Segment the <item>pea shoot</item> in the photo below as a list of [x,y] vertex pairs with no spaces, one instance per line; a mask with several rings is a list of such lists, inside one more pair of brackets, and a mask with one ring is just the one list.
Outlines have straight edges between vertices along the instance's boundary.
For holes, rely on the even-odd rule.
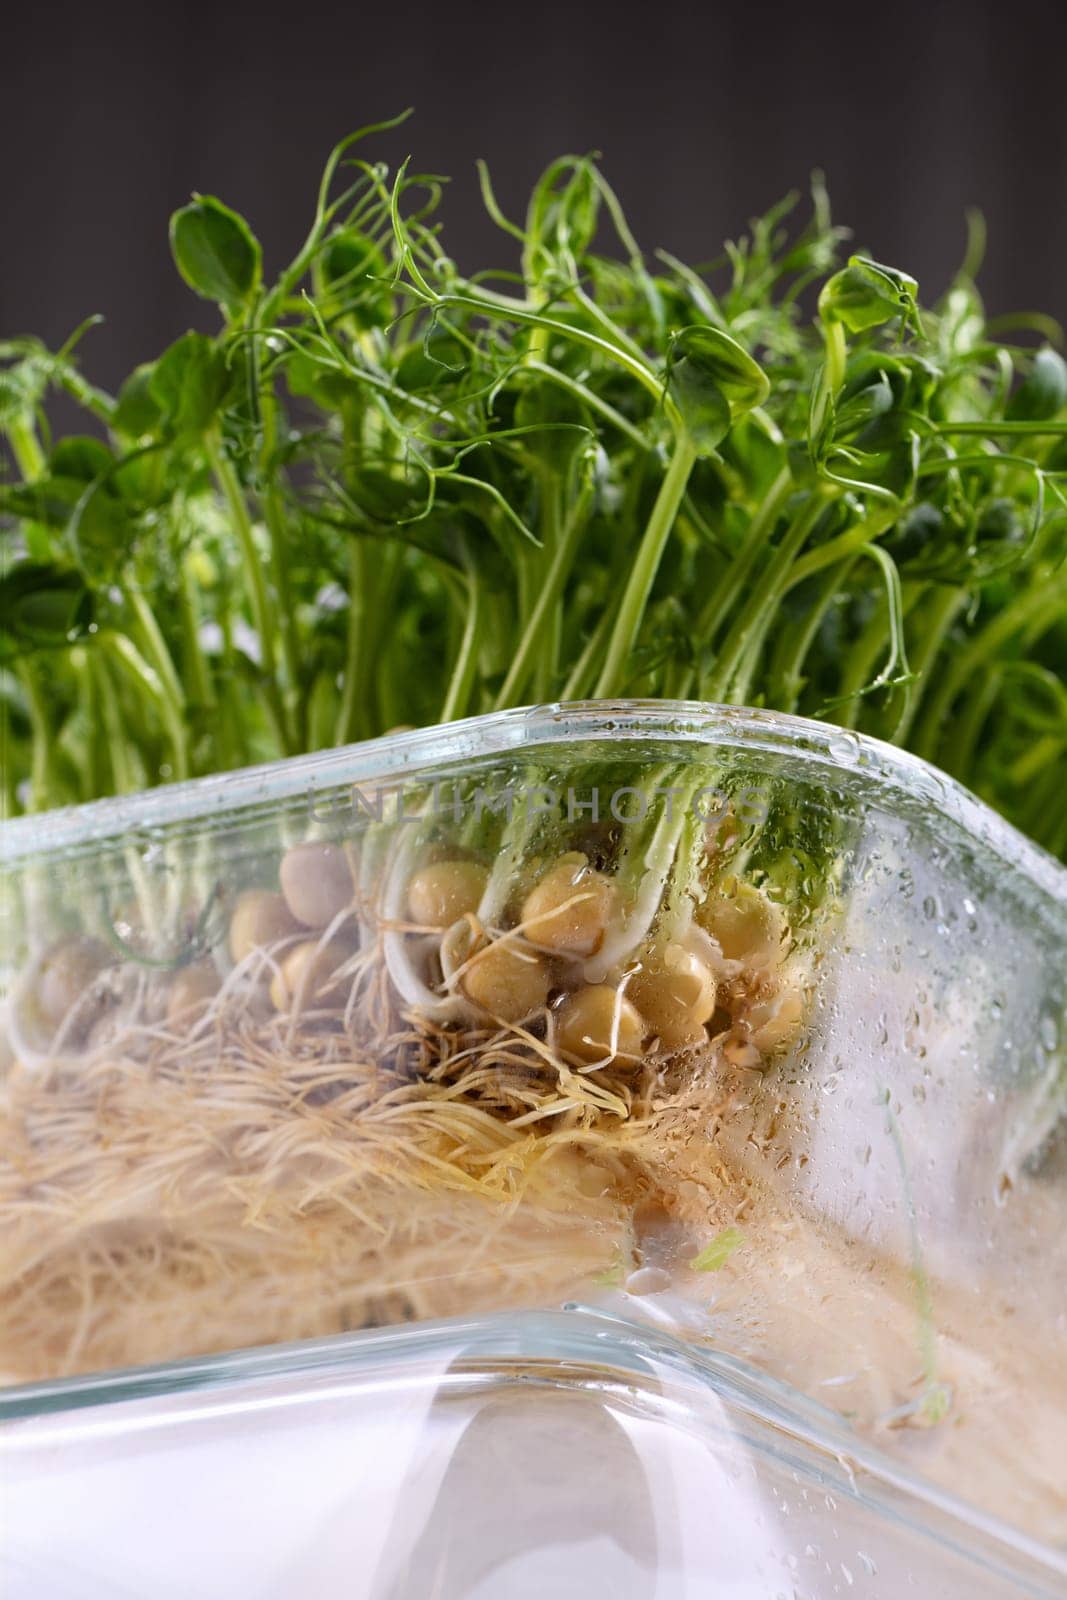
[[[939,303],[925,308],[908,273],[845,249],[819,179],[804,223],[794,196],[761,218],[706,271],[640,248],[599,165],[585,156],[559,158],[538,181],[523,220],[505,217],[482,167],[484,202],[505,237],[504,265],[466,271],[447,252],[443,179],[365,158],[372,127],[343,140],[328,158],[305,243],[273,280],[248,222],[214,196],[198,194],[170,220],[174,263],[191,290],[220,308],[217,334],[187,333],[108,396],[81,371],[88,322],[57,352],[29,336],[0,343],[1,692],[7,812],[46,808],[537,700],[630,696],[714,700],[812,715],[907,746],[960,779],[1056,855],[1067,856],[1067,689],[1067,370],[1049,319],[987,320],[975,283],[976,249]],[[84,410],[84,431],[57,438],[47,418],[58,393]]]

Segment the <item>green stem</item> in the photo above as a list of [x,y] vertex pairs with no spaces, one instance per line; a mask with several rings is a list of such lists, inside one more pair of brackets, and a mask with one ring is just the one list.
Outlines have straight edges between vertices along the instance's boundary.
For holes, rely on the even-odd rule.
[[252,609],[253,620],[259,640],[264,697],[275,736],[283,754],[291,753],[285,722],[285,712],[278,689],[274,637],[274,621],[261,555],[257,547],[252,524],[238,478],[222,447],[220,436],[214,431],[205,435],[204,446],[213,474],[230,512],[241,556]]
[[174,776],[180,778],[188,776],[188,762],[185,725],[181,706],[175,702],[160,672],[146,660],[131,639],[121,634],[111,633],[98,636],[139,694],[153,704],[165,730],[174,761]]
[[627,662],[637,638],[649,597],[666,543],[674,524],[697,454],[688,436],[677,437],[673,454],[636,555],[613,628],[606,658],[593,697],[601,700],[618,695],[625,688]]
[[193,702],[200,714],[208,713],[215,707],[215,696],[208,664],[200,641],[195,581],[189,569],[188,560],[180,559],[178,574],[178,600],[182,638],[183,664],[189,680]]
[[595,671],[595,665],[606,643],[612,625],[612,610],[606,605],[598,622],[588,637],[586,643],[571,670],[560,692],[560,699],[565,702],[588,698]]
[[662,378],[643,362],[616,344],[577,326],[549,318],[514,299],[479,287],[475,294],[448,293],[443,295],[429,294],[433,304],[453,304],[478,314],[498,317],[505,314],[509,319],[541,328],[607,357],[620,365],[663,406],[673,425],[678,423],[677,411],[668,397],[664,398]]
[[439,719],[443,723],[453,721],[467,714],[477,666],[481,615],[481,588],[473,567],[467,574],[467,606],[464,630]]
[[779,513],[793,486],[792,474],[788,465],[781,469],[764,499],[750,520],[741,544],[732,559],[722,581],[716,584],[697,622],[696,640],[703,648],[709,646],[747,579],[777,521]]
[[[16,668],[26,694],[31,730],[31,772],[30,811],[46,810],[53,803],[54,769],[52,750],[52,732],[47,697],[38,678],[36,663],[24,659]],[[6,425],[6,431],[20,473],[25,481],[32,482],[40,477],[46,465],[31,415],[18,415]]]
[[[260,397],[263,434],[261,468],[267,479],[268,487],[262,498],[264,518],[270,536],[271,572],[278,604],[278,619],[280,639],[288,691],[287,700],[288,722],[299,715],[297,707],[300,673],[296,631],[296,609],[293,602],[287,553],[287,528],[281,499],[270,460],[277,443],[277,403],[268,379]],[[301,744],[299,729],[296,743]]]
[[990,419],[983,421],[932,424],[932,431],[939,434],[950,435],[976,434],[983,435],[1019,435],[1054,436],[1067,435],[1067,421],[1038,422],[1034,421],[1007,421]]
[[[392,624],[399,608],[399,598],[406,571],[407,548],[398,541],[388,541],[377,562],[368,616],[363,667],[367,707],[377,709],[370,713],[366,736],[375,735],[400,723],[419,723],[423,717],[412,702],[407,652],[395,635]],[[388,716],[381,696],[385,678],[390,678],[390,687],[398,692],[389,703],[398,703],[401,708],[397,713],[390,709]]]
[[963,687],[993,653],[1027,625],[1042,627],[1053,624],[1062,617],[1067,596],[1067,569],[1038,587],[1028,590],[1011,603],[958,651],[932,697],[920,724],[913,747],[921,756],[934,761],[940,741],[942,723]]
[[958,716],[954,718],[951,735],[940,751],[940,766],[963,783],[968,783],[974,757],[985,724],[999,695],[1003,681],[1003,674],[997,666],[993,666],[971,686]]
[[826,496],[824,489],[816,489],[773,550],[770,558],[745,605],[728,632],[704,691],[708,699],[724,702],[729,695],[735,675],[748,656],[757,654],[775,614],[776,605],[785,590],[795,558],[810,534],[824,508]]
[[45,457],[40,445],[32,419],[25,415],[18,415],[6,425],[6,431],[22,478],[27,482],[34,482],[42,476],[46,463]]
[[162,695],[166,703],[165,720],[172,749],[175,779],[181,781],[189,776],[190,769],[185,694],[166,643],[153,613],[135,582],[129,580],[124,587],[125,596],[136,620],[145,654],[157,674]]
[[914,681],[902,687],[903,705],[900,715],[892,725],[891,742],[904,745],[907,741],[934,663],[953,623],[969,599],[965,591],[953,588],[937,591],[923,618],[921,634],[913,648],[909,651],[915,676]]
[[14,817],[18,810],[18,785],[16,777],[16,762],[12,757],[13,735],[11,709],[9,701],[5,698],[0,701],[0,767],[0,821],[6,821]]
[[233,632],[233,614],[228,578],[218,594],[217,618],[222,636],[222,657],[220,691],[220,715],[218,719],[220,734],[220,749],[223,754],[222,768],[227,770],[247,764],[250,758],[249,727],[243,704],[244,694],[240,681]]
[[523,370],[535,372],[564,390],[599,415],[644,452],[652,448],[650,440],[625,416],[598,395],[593,390],[570,375],[544,362],[530,357],[524,363]]
[[839,561],[862,551],[864,546],[876,540],[899,520],[899,510],[895,507],[868,515],[844,533],[828,541],[796,562],[793,566],[783,593],[787,593],[810,577]]
[[334,743],[338,746],[349,744],[359,737],[363,683],[362,665],[367,583],[366,551],[362,540],[353,537],[349,554],[349,595],[346,640],[346,654],[341,705],[338,714]]
[[106,793],[106,781],[103,758],[104,752],[99,734],[101,714],[97,680],[92,664],[91,653],[82,647],[71,651],[71,665],[78,684],[82,709],[88,736],[84,747],[81,795],[81,800],[90,801]]
[[592,485],[587,484],[579,495],[564,524],[561,535],[557,538],[554,552],[509,670],[494,704],[494,709],[499,710],[518,703],[534,667],[534,658],[552,618],[586,526],[586,517],[592,497]]
[[30,811],[35,812],[47,810],[54,802],[55,776],[53,758],[53,735],[48,707],[48,697],[39,678],[36,663],[24,659],[17,668],[26,693],[32,736]]
[[[841,679],[839,695],[826,710],[826,720],[832,720],[845,727],[854,728],[862,709],[862,694],[871,677],[875,662],[883,651],[890,636],[889,602],[880,596],[878,606],[857,640],[848,653]],[[830,716],[831,708],[835,714]]]
[[781,633],[771,666],[771,704],[788,713],[795,713],[804,687],[803,666],[825,616],[835,597],[846,581],[849,573],[858,559],[858,555],[841,560],[827,572],[811,605],[802,618]]
[[823,330],[826,357],[812,414],[810,433],[810,440],[818,443],[836,396],[845,380],[847,359],[847,347],[844,328],[839,322],[824,323]]
[[92,669],[97,679],[98,694],[112,775],[113,790],[117,795],[133,792],[138,786],[137,777],[130,763],[125,736],[120,717],[116,685],[111,679],[105,659],[96,653],[92,662]]

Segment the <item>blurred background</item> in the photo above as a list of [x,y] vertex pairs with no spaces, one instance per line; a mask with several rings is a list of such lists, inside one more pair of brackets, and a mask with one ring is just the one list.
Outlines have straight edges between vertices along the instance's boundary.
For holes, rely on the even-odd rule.
[[0,26],[4,74],[0,119],[6,156],[0,230],[0,336],[32,331],[57,344],[91,311],[107,317],[82,348],[84,369],[109,385],[190,326],[211,326],[212,312],[182,286],[168,256],[167,217],[195,188],[216,194],[247,215],[264,244],[268,273],[294,253],[308,224],[318,173],[330,146],[349,129],[413,104],[418,115],[374,151],[454,178],[445,203],[446,247],[465,266],[512,265],[511,244],[483,215],[473,161],[488,158],[504,208],[519,212],[528,186],[553,155],[599,149],[643,247],[662,246],[694,262],[709,258],[756,213],[825,168],[837,219],[852,226],[858,246],[916,273],[926,299],[937,297],[964,252],[966,207],[983,209],[990,235],[981,285],[990,310],[1040,309],[1067,321],[1067,6],[1060,0],[965,0],[775,7],[738,0],[683,9],[654,4],[514,5],[293,3],[283,12],[196,0],[156,7],[20,5]]

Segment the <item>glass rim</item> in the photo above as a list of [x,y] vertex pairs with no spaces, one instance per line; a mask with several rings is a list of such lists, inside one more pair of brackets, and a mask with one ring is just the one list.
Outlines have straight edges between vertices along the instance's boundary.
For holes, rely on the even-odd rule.
[[689,701],[623,699],[600,701],[556,702],[479,715],[453,722],[387,734],[374,739],[13,819],[0,827],[0,866],[100,844],[131,834],[293,801],[347,785],[417,780],[419,770],[450,762],[513,754],[534,747],[566,746],[599,739],[633,742],[657,738],[800,760],[815,770],[858,781],[870,791],[938,813],[1053,900],[1067,906],[1067,868],[954,779],[923,758],[871,736],[812,719],[765,709]]

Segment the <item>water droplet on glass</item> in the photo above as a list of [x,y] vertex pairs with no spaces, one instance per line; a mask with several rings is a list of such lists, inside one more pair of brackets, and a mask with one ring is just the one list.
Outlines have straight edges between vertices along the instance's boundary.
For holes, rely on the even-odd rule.
[[858,761],[861,748],[859,739],[853,734],[847,733],[841,733],[833,735],[827,744],[828,753],[837,761],[843,764],[852,765]]
[[661,1293],[670,1288],[671,1284],[670,1274],[658,1267],[642,1267],[628,1276],[624,1286],[627,1293],[638,1296]]

